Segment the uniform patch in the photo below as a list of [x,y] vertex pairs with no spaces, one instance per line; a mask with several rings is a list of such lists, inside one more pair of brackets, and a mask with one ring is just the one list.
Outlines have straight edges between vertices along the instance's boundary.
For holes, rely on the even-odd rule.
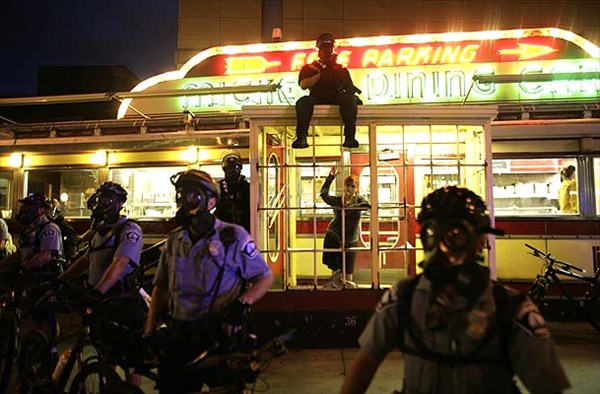
[[42,232],[44,237],[53,236],[56,234],[56,231],[48,226],[48,228]]
[[258,249],[254,241],[250,240],[243,246],[242,251],[242,253],[250,258],[252,258],[256,257],[259,253]]
[[129,241],[133,241],[136,242],[139,240],[140,236],[141,235],[134,231],[130,231],[125,233],[125,239]]
[[534,337],[548,337],[550,334],[546,326],[546,322],[536,306],[531,301],[527,301],[518,306],[516,317],[517,324],[529,334]]

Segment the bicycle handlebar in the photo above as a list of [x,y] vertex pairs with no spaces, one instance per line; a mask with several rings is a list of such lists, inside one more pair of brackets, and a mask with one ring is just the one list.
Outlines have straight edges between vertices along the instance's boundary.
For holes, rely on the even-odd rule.
[[272,339],[261,346],[256,350],[244,351],[240,350],[228,353],[209,356],[209,351],[203,353],[197,358],[186,365],[187,370],[199,370],[223,364],[229,362],[239,362],[242,364],[249,364],[255,361],[267,360],[273,357],[279,356],[287,352],[287,348],[285,344],[294,338],[298,334],[298,329],[293,329],[277,337]]
[[560,261],[555,258],[549,253],[547,254],[543,252],[529,244],[525,243],[524,245],[533,251],[532,255],[536,257],[541,257],[549,261],[551,265],[555,263],[564,266],[562,267],[568,270],[571,269],[580,272],[585,272],[585,270],[578,267],[562,261]]

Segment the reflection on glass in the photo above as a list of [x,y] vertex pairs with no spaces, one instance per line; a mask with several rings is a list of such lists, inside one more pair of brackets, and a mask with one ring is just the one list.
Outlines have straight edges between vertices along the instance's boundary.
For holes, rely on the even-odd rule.
[[279,190],[279,162],[276,155],[272,154],[269,159],[269,166],[267,170],[268,205],[269,209],[267,216],[268,226],[268,241],[269,259],[272,261],[276,261],[279,255],[280,243],[279,233],[280,231],[280,208],[284,201],[283,189]]

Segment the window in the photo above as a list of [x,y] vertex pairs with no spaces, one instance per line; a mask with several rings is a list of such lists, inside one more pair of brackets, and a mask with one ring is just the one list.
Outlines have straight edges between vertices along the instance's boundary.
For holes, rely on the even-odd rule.
[[552,158],[539,158],[537,159],[519,159],[493,160],[493,183],[494,207],[496,216],[567,215],[574,215],[579,213],[577,178],[577,164],[576,159]]
[[97,169],[74,169],[72,170],[31,170],[27,172],[27,185],[26,194],[33,193],[38,193],[46,196],[51,199],[56,199],[60,201],[60,210],[62,215],[66,217],[88,217],[91,213],[87,208],[87,199],[94,193],[98,186],[98,179],[99,173]]

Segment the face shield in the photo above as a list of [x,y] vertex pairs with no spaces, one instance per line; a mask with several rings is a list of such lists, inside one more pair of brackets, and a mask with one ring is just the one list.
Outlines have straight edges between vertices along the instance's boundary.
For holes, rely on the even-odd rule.
[[109,191],[99,190],[89,198],[87,202],[87,206],[92,212],[92,219],[113,223],[118,220],[121,203],[115,194]]

